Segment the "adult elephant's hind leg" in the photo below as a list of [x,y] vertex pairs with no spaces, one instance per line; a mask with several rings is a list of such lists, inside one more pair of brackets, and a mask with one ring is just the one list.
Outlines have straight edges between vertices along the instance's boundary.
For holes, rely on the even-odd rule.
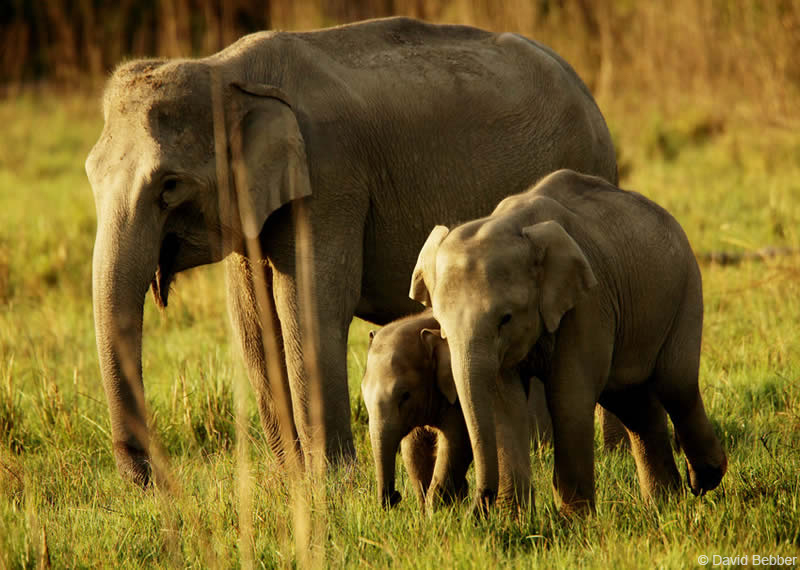
[[665,411],[650,390],[644,387],[638,387],[629,389],[609,397],[600,398],[603,404],[617,416],[627,429],[632,453],[636,464],[638,477],[643,498],[651,498],[659,496],[669,491],[677,490],[680,486],[680,476],[674,460]]
[[[257,270],[263,273],[254,281],[253,264],[243,256],[233,253],[226,261],[226,275],[228,287],[228,307],[234,333],[239,342],[251,385],[255,391],[261,423],[270,448],[281,463],[285,462],[287,452],[293,452],[302,465],[302,457],[291,405],[289,386],[283,354],[283,343],[274,303],[270,269],[261,263],[256,265]],[[273,363],[273,370],[278,371],[274,378],[269,376],[267,359],[265,355],[265,341],[273,343],[278,356]],[[274,340],[265,339],[262,317],[269,318]],[[283,392],[283,405],[276,397],[274,387]],[[256,282],[263,283],[264,291],[256,292]],[[281,432],[283,428],[289,441],[283,443]],[[259,298],[268,305],[259,311]]]

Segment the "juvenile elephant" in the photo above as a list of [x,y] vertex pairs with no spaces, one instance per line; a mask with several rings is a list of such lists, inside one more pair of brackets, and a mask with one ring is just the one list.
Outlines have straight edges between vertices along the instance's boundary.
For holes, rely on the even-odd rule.
[[[570,66],[550,49],[515,34],[497,34],[465,26],[439,26],[404,18],[391,18],[308,32],[265,32],[247,36],[219,53],[202,59],[142,60],[122,64],[109,79],[103,99],[104,128],[85,165],[94,192],[98,221],[93,263],[93,298],[99,363],[110,412],[114,452],[120,472],[144,484],[150,476],[141,362],[143,302],[151,284],[156,303],[166,307],[171,283],[178,272],[227,258],[229,311],[257,398],[261,420],[272,450],[306,460],[312,431],[310,370],[320,370],[325,454],[330,461],[354,458],[346,368],[347,329],[354,314],[380,324],[422,309],[408,297],[402,276],[410,274],[420,247],[433,225],[486,215],[503,196],[522,190],[555,168],[566,167],[616,180],[615,152],[605,122],[589,91]],[[304,323],[312,323],[316,333],[303,333]],[[299,288],[305,274],[309,287]]]
[[[395,488],[395,458],[399,447],[409,477],[421,507],[433,506],[440,498],[447,502],[467,496],[468,487],[465,476],[472,459],[472,449],[452,376],[450,354],[447,343],[439,334],[439,325],[429,311],[392,322],[376,332],[371,332],[365,372],[361,388],[369,417],[370,435],[375,463],[379,495],[385,507],[394,506],[402,498]],[[545,406],[543,385],[537,378],[529,379],[529,414],[532,426],[531,437],[537,442],[549,439],[550,419]]]
[[507,427],[518,424],[525,405],[515,392],[511,371],[522,361],[543,380],[553,424],[554,450],[554,492],[563,512],[594,509],[593,410],[597,402],[618,416],[628,431],[643,496],[680,486],[680,477],[673,458],[664,409],[669,414],[686,457],[690,488],[697,494],[716,488],[725,472],[727,459],[706,415],[698,386],[703,304],[700,273],[687,238],[677,222],[666,211],[639,194],[621,190],[598,178],[563,170],[547,176],[531,190],[502,200],[491,215],[453,228],[435,227],[421,250],[412,280],[411,297],[431,306],[451,349],[454,378],[476,461],[477,512],[483,512],[499,493],[504,502],[527,496],[530,484],[529,463],[511,459],[512,470],[498,469],[498,456],[522,453],[525,432]]

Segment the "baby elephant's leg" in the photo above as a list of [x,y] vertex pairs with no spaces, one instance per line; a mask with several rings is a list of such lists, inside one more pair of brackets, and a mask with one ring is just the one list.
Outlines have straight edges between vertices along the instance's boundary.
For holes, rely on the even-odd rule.
[[436,456],[436,432],[424,427],[418,427],[411,431],[401,442],[401,455],[420,507],[424,508],[427,493],[431,484]]
[[440,430],[438,434],[436,449],[436,460],[432,482],[428,495],[428,505],[434,508],[440,503],[448,504],[454,501],[464,499],[468,492],[468,484],[466,480],[466,474],[472,459],[472,451],[468,432],[460,406],[456,401],[445,413],[439,426]]

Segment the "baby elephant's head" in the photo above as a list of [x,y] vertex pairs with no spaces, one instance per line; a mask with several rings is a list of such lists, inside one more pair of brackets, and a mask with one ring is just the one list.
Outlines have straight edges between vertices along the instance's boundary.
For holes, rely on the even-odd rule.
[[450,353],[446,342],[440,337],[435,321],[429,316],[405,319],[391,324],[377,332],[371,331],[365,374],[362,383],[362,393],[369,416],[370,435],[377,475],[378,489],[383,505],[388,508],[395,505],[401,498],[395,487],[395,459],[402,439],[416,427],[437,425],[444,409],[456,403],[456,391],[450,367]]

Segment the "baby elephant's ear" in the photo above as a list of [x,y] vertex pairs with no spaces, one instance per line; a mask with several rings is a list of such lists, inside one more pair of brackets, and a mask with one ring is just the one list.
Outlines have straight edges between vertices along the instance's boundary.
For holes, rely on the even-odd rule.
[[369,338],[368,345],[368,349],[372,347],[371,346],[372,344],[377,331],[373,329],[369,331]]
[[449,232],[448,228],[442,225],[438,225],[434,227],[420,251],[417,262],[412,275],[411,285],[409,294],[410,298],[419,302],[429,307],[432,306],[431,296],[434,286],[436,253],[439,246]]
[[536,267],[541,268],[539,309],[548,332],[552,333],[557,329],[564,314],[576,305],[587,291],[596,285],[597,281],[588,260],[578,244],[558,222],[548,221],[523,228],[522,232],[531,242],[533,249],[533,262]]
[[438,388],[450,404],[455,404],[457,400],[457,393],[452,371],[449,347],[446,340],[442,338],[440,330],[422,329],[420,332],[420,336],[428,351],[428,355],[433,365]]

